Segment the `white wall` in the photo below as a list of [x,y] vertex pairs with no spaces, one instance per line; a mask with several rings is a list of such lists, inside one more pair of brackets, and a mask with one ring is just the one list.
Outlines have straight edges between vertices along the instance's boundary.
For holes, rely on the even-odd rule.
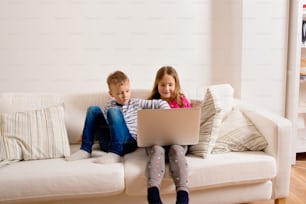
[[53,1],[40,0],[22,1],[0,0],[0,66],[1,70],[0,83],[0,91],[59,91],[99,91],[106,88],[105,79],[109,73],[117,69],[125,71],[131,78],[133,88],[152,88],[155,73],[157,69],[164,65],[172,65],[178,69],[184,89],[195,89],[209,83],[210,76],[206,74],[210,68],[209,60],[210,20],[209,1],[163,1],[111,0],[107,1],[63,0]]
[[212,48],[212,62],[211,66],[213,67],[211,77],[213,84],[222,83],[230,83],[234,87],[236,96],[240,98],[241,76],[241,70],[242,38],[243,35],[242,30],[242,23],[243,19],[242,14],[242,4],[243,0],[231,0],[227,1],[221,0],[213,0],[212,3],[212,15],[213,17],[211,31],[212,29],[212,38],[211,40],[213,45]]
[[287,63],[288,35],[289,1],[285,0],[269,0],[265,1],[259,0],[243,0],[243,18],[242,31],[243,35],[242,52],[241,92],[241,98],[253,103],[263,106],[274,112],[284,115],[285,111],[286,85]]
[[164,65],[173,65],[179,72],[183,88],[191,96],[195,98],[202,98],[204,86],[217,83],[230,83],[235,88],[236,96],[268,108],[282,115],[284,107],[284,93],[286,68],[287,16],[288,6],[286,0],[160,0],[153,1],[137,0],[26,0],[0,0],[0,92],[11,91],[46,91],[50,92],[59,91],[63,92],[96,91],[106,90],[105,80],[108,74],[117,69],[121,69],[129,75],[132,82],[132,88],[152,88],[155,73],[158,68]]
[[212,75],[213,83],[229,82],[235,89],[235,95],[245,101],[261,106],[281,115],[284,115],[285,111],[286,85],[287,63],[288,35],[289,1],[283,0],[233,0],[229,1],[219,0],[215,0],[213,4],[213,11],[216,17],[216,22],[213,28],[215,35],[213,36],[214,48],[214,57],[212,61],[214,72]]

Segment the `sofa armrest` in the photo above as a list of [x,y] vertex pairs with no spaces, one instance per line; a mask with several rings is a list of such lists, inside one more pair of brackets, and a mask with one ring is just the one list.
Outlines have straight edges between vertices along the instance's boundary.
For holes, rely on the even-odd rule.
[[281,116],[259,108],[237,101],[235,106],[240,109],[254,124],[259,131],[264,135],[268,142],[268,146],[264,151],[274,157],[276,161],[277,169],[277,174],[273,181],[273,195],[272,199],[281,198],[287,197],[289,193],[290,182],[291,164],[291,158],[292,150],[291,152],[292,142],[292,126],[291,122],[287,119]]

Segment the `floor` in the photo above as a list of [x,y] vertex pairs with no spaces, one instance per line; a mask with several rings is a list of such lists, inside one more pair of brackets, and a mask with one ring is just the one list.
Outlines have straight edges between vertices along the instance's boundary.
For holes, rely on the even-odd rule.
[[[306,204],[306,153],[298,153],[296,159],[296,164],[292,167],[291,171],[290,192],[286,204]],[[273,200],[269,200],[271,201],[263,201],[253,202],[250,204],[274,204]]]
[[306,202],[306,153],[299,153],[301,154],[297,154],[297,160],[296,165],[293,166],[291,171],[292,171],[291,175],[290,190],[289,198],[287,204],[305,204]]

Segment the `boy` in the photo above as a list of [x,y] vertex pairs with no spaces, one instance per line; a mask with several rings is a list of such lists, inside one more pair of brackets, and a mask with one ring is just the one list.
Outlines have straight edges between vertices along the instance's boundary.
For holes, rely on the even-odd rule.
[[99,141],[100,147],[102,151],[107,152],[107,154],[94,160],[95,163],[102,163],[119,162],[121,161],[121,157],[128,153],[135,151],[137,147],[136,136],[137,138],[137,111],[141,109],[159,109],[157,108],[166,109],[170,108],[167,102],[160,100],[146,100],[138,98],[131,98],[130,85],[129,79],[126,74],[121,71],[116,71],[108,76],[107,81],[109,90],[109,94],[113,99],[107,102],[104,109],[104,114],[99,106],[90,106],[87,111],[82,136],[82,143],[79,151],[66,158],[67,161],[71,161],[88,158],[91,156],[92,148],[95,138]]

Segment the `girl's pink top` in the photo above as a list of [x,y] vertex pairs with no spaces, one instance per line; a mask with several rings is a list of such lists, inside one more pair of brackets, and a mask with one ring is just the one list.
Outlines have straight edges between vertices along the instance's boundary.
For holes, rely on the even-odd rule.
[[[181,97],[181,98],[185,108],[190,108],[191,106],[189,102],[186,97],[182,96]],[[174,100],[170,102],[169,103],[170,108],[182,108],[177,102],[174,98]]]

